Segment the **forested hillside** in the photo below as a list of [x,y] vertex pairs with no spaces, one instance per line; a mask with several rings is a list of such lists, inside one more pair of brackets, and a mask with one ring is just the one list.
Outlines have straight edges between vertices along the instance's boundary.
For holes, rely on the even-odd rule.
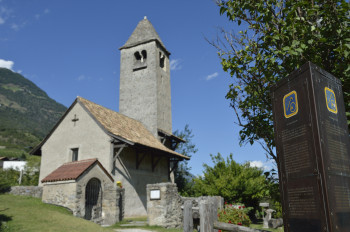
[[32,82],[21,75],[4,68],[0,68],[0,156],[19,156],[22,151],[28,151],[32,147],[38,144],[43,137],[48,133],[65,111],[66,107],[52,99],[42,90]]

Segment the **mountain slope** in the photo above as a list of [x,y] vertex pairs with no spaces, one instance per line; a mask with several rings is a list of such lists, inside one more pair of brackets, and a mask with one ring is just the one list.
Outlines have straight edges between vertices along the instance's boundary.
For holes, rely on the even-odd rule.
[[[67,108],[50,98],[47,94],[32,82],[21,75],[4,68],[0,68],[0,148],[6,147],[8,149],[14,148],[19,149],[35,146],[50,130],[63,114]],[[0,156],[4,156],[4,149],[0,149],[0,155]]]

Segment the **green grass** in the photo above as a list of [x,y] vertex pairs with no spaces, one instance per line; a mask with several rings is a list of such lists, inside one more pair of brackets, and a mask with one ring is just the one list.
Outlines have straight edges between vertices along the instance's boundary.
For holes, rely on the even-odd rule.
[[276,229],[267,229],[263,228],[265,229],[262,228],[263,226],[261,223],[259,224],[252,224],[251,223],[250,228],[259,229],[260,229],[273,232],[282,232],[284,231],[283,227],[280,227]]
[[110,228],[103,228],[96,224],[86,220],[72,216],[72,215],[67,209],[60,207],[42,203],[40,199],[29,197],[8,195],[3,193],[0,197],[0,219],[1,223],[0,231],[5,232],[38,232],[42,231],[49,232],[60,232],[64,231],[69,232],[98,232],[115,231]]
[[112,226],[111,228],[117,229],[136,228],[148,230],[152,231],[165,232],[181,232],[183,231],[182,227],[181,229],[168,229],[158,226],[148,226],[150,225],[142,226],[120,226],[132,223],[134,221],[142,221],[147,222],[147,217],[139,217],[137,218],[126,218],[122,221]]
[[[164,232],[180,232],[184,230],[180,229],[167,229],[157,226],[147,226],[149,225],[138,227],[135,226],[125,227],[120,226],[123,224],[128,224],[134,221],[147,221],[147,217],[137,218],[127,218],[111,227],[103,228],[96,224],[80,218],[75,217],[66,209],[62,207],[42,203],[40,199],[22,196],[15,196],[7,194],[0,194],[0,232],[38,232],[42,231],[49,232],[100,232],[111,232],[116,229],[137,228],[153,231]],[[261,229],[263,225],[259,224],[252,224],[251,228]],[[264,229],[273,232],[283,232],[283,228],[277,229]]]

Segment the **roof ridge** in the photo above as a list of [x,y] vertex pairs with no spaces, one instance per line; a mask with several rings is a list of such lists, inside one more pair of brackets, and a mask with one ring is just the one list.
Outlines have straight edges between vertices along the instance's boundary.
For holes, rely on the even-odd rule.
[[88,162],[95,161],[99,160],[96,158],[90,158],[92,159],[88,159],[75,161],[65,163],[62,165],[74,165],[79,163],[83,163]]

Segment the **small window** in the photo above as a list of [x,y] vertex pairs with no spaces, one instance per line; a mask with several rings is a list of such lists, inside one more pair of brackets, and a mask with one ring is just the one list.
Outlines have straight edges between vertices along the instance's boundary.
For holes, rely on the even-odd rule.
[[71,148],[72,156],[72,162],[77,161],[78,161],[78,148],[73,148],[72,150]]
[[141,56],[139,52],[138,51],[134,53],[135,60],[137,61],[141,61]]
[[147,68],[147,52],[146,50],[142,50],[140,53],[140,51],[136,51],[134,54],[134,64],[133,71],[139,70],[142,69]]
[[165,58],[164,53],[163,55],[160,51],[159,56],[160,68],[164,69],[165,67]]

